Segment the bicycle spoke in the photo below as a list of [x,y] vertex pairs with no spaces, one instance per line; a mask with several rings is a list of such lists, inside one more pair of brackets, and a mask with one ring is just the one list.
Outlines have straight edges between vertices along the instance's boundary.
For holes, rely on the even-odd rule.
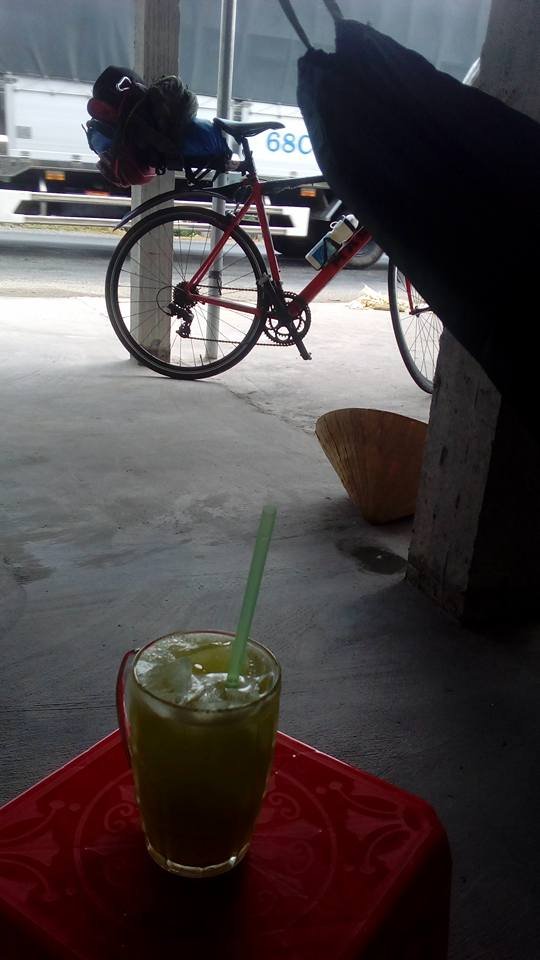
[[391,265],[389,274],[391,314],[398,345],[406,365],[414,379],[423,389],[431,391],[438,356],[440,335],[442,331],[442,325],[439,319],[417,290],[407,282],[402,272]]

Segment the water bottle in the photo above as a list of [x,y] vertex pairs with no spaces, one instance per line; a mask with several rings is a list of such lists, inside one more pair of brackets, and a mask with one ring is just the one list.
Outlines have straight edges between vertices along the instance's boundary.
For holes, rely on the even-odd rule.
[[358,226],[358,220],[352,215],[346,215],[338,221],[331,224],[331,230],[306,254],[305,258],[315,269],[319,270],[323,267],[332,259],[342,246],[356,230]]

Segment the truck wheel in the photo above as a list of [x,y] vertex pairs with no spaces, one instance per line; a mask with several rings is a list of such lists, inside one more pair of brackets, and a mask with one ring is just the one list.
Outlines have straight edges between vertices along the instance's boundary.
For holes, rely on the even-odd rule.
[[379,260],[383,253],[382,248],[372,239],[368,244],[357,253],[347,265],[346,269],[364,269],[372,266]]

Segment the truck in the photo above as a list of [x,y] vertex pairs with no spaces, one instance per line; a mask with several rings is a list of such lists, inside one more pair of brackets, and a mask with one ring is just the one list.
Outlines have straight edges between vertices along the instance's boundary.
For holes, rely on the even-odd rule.
[[[133,66],[134,0],[24,0],[23,4],[3,4],[0,13],[0,188],[33,195],[20,200],[10,191],[10,203],[0,195],[0,217],[4,213],[115,217],[121,212],[114,200],[123,193],[107,184],[96,169],[96,158],[88,146],[83,126],[88,117],[86,107],[94,80],[108,64]],[[285,127],[253,138],[252,145],[258,172],[263,179],[320,176],[309,137],[296,102],[296,62],[303,50],[277,3],[267,0],[238,0],[234,65],[232,115],[235,120],[280,120]],[[438,67],[461,79],[480,52],[486,30],[491,0],[478,0],[474,4],[453,0],[340,0],[344,15],[365,21],[422,53]],[[199,97],[199,117],[215,117],[221,0],[180,0],[180,45],[178,73]],[[291,209],[307,210],[303,230],[273,238],[278,251],[287,256],[302,256],[328,230],[329,224],[347,211],[326,183],[313,183],[280,194],[280,202],[287,212],[271,214],[271,226],[290,226]],[[324,5],[316,0],[295,0],[294,7],[315,45],[330,50],[333,45],[333,26]],[[366,266],[381,254],[374,242],[359,258]],[[54,202],[59,194],[68,194],[74,202]]]

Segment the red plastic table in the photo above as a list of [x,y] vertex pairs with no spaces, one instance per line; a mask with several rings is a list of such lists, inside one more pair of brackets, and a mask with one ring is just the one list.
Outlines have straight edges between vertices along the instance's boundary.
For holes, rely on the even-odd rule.
[[251,960],[432,960],[446,958],[450,876],[450,858],[445,834],[433,810],[422,800],[279,733],[271,781],[248,856],[242,865],[225,876],[199,881],[169,876],[153,863],[145,851],[130,773],[117,731],[0,809],[0,942],[4,960],[40,960],[51,957],[84,960],[140,960],[152,957]]

